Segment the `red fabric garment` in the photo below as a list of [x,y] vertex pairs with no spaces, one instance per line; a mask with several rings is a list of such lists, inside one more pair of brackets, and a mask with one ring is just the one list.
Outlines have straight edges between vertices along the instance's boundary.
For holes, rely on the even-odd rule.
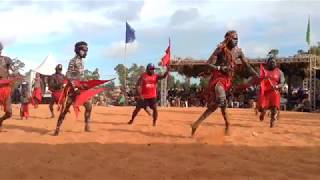
[[272,88],[280,83],[281,74],[279,69],[277,68],[271,71],[265,69],[263,65],[260,65],[260,77],[261,79],[260,86],[259,105],[261,108],[268,109],[272,107],[278,107],[276,108],[280,109],[280,94],[279,90],[275,90]]
[[112,80],[92,80],[84,81],[76,80],[72,82],[76,85],[74,86],[79,87],[77,88],[82,89],[82,87],[85,87],[85,89],[89,89],[93,88],[97,86],[113,80],[115,79],[110,79]]
[[78,117],[78,113],[80,112],[80,108],[78,108],[94,96],[99,93],[105,90],[103,89],[105,88],[99,88],[97,89],[92,89],[86,90],[82,90],[78,96],[76,98],[73,105],[74,106],[75,114],[76,112],[76,117]]
[[4,86],[8,85],[12,82],[14,81],[10,79],[1,79],[0,82],[0,86]]
[[[63,94],[63,90],[54,90],[56,91],[52,91],[52,97],[54,98],[54,102],[58,104],[61,96]],[[64,101],[64,99],[62,96],[63,99],[60,101]]]
[[145,72],[142,76],[142,90],[141,95],[142,93],[143,98],[147,99],[152,98],[156,98],[157,96],[157,89],[158,75],[156,74],[151,75],[151,76],[146,73]]
[[[80,111],[79,106],[83,104],[95,95],[103,91],[104,89],[105,88],[94,89],[90,89],[102,84],[113,80],[115,79],[112,79],[108,80],[95,80],[83,81],[77,80],[73,81],[74,85],[80,89],[80,94],[76,96],[76,98],[73,105],[76,115],[77,116]],[[73,92],[72,86],[71,84],[67,84],[67,85],[61,92],[58,102],[58,110],[62,110],[61,107],[61,105],[65,103],[67,95],[71,92]],[[87,89],[85,90],[80,87],[84,87]]]
[[0,86],[0,106],[4,107],[3,108],[4,113],[5,112],[7,111],[6,102],[10,97],[11,99],[11,89],[10,85],[4,86],[3,84],[1,88]]
[[33,92],[33,96],[32,97],[33,99],[37,99],[39,103],[42,101],[42,93],[41,88],[35,88]]
[[221,73],[220,71],[214,70],[213,72],[212,70],[212,75],[210,80],[209,83],[207,90],[207,102],[214,102],[215,100],[215,90],[214,90],[217,83],[220,83],[222,85],[226,92],[229,91],[232,85],[232,80],[230,76],[226,74]]
[[168,66],[170,63],[171,50],[170,49],[171,44],[170,43],[170,38],[169,41],[169,45],[166,50],[165,52],[167,53],[162,57],[162,66]]
[[22,114],[21,114],[23,118],[24,116],[27,120],[29,117],[29,103],[26,103],[21,105],[22,110]]

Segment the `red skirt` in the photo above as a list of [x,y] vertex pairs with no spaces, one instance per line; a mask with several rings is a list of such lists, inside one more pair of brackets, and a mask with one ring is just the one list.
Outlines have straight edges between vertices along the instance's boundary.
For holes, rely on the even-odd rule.
[[[59,102],[59,100],[62,102],[64,101],[64,97],[62,97],[61,96],[63,92],[63,90],[55,90],[57,91],[52,91],[52,97],[54,100],[54,102],[58,104]],[[61,98],[62,98],[61,101],[60,98]]]
[[232,78],[231,80],[230,76],[220,73],[222,72],[216,71],[214,71],[209,83],[207,91],[207,100],[208,104],[212,104],[210,103],[215,102],[215,87],[218,83],[222,85],[222,86],[226,92],[230,90],[232,86]]
[[41,88],[35,88],[33,92],[33,98],[37,99],[39,103],[42,101],[42,93]]
[[11,98],[11,87],[9,86],[2,86],[4,87],[0,87],[0,105],[4,107],[3,111],[4,110],[5,113],[7,110],[6,103],[9,98]]
[[270,91],[265,91],[263,95],[259,97],[259,104],[260,108],[267,109],[271,108],[272,107],[277,107],[275,108],[280,109],[280,92],[276,90],[268,90]]

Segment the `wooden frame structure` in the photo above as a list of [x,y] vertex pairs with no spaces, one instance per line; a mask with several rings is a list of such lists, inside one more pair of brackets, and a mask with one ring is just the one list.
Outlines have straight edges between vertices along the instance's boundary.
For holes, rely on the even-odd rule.
[[[288,81],[289,89],[291,84],[292,73],[296,73],[295,69],[301,69],[301,75],[303,79],[303,86],[309,90],[309,99],[311,103],[311,109],[313,112],[316,108],[316,96],[317,90],[316,79],[316,75],[317,69],[319,72],[320,66],[320,56],[313,55],[309,54],[301,54],[291,57],[277,58],[277,63],[287,77]],[[209,70],[206,64],[206,60],[197,60],[190,58],[182,58],[178,57],[171,60],[170,67],[171,71],[177,72],[180,74],[190,77],[198,77],[202,76],[206,73],[208,74]],[[260,64],[265,62],[267,60],[263,58],[256,58],[254,59],[248,59],[249,63],[256,68],[258,68]],[[161,88],[161,98],[162,102],[161,105],[165,105],[166,97],[167,87],[167,83],[162,83]]]

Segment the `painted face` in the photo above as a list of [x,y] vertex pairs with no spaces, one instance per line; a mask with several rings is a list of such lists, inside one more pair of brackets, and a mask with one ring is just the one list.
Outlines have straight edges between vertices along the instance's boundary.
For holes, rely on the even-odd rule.
[[86,58],[88,50],[88,47],[87,46],[83,46],[79,51],[79,56],[82,58]]
[[237,46],[238,44],[238,35],[235,33],[233,33],[230,38],[229,45],[232,49],[233,48]]

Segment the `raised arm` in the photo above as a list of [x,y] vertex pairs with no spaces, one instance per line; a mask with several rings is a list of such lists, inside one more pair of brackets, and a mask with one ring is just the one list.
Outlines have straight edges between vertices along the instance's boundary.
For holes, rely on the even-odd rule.
[[166,67],[166,72],[165,73],[161,75],[162,74],[158,75],[158,80],[162,80],[163,79],[169,74],[169,70],[170,70],[169,66]]

